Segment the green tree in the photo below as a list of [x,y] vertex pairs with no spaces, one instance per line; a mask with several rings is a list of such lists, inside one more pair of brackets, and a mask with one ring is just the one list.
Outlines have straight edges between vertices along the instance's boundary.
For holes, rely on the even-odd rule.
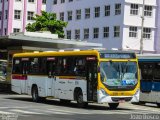
[[48,13],[44,11],[41,11],[42,14],[40,15],[35,15],[37,16],[33,17],[33,20],[35,20],[35,22],[31,24],[30,23],[26,26],[26,30],[30,32],[41,31],[49,31],[53,34],[58,34],[59,39],[60,38],[64,38],[65,34],[64,36],[64,32],[63,28],[67,26],[67,22],[61,21],[62,20],[57,20],[56,15],[55,13]]

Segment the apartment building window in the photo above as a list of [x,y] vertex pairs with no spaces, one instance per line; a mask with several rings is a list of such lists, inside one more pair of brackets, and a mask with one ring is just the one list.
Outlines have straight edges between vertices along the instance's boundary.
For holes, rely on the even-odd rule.
[[81,10],[76,10],[76,19],[79,20],[81,19]]
[[67,39],[71,39],[71,30],[67,30]]
[[110,16],[110,5],[106,5],[108,6],[105,6],[105,16]]
[[68,21],[72,20],[72,11],[68,11]]
[[86,8],[85,11],[85,19],[91,18],[90,17],[90,8]]
[[115,4],[115,15],[120,15],[121,13],[121,4]]
[[114,26],[114,37],[120,37],[120,26]]
[[20,29],[18,28],[14,28],[13,30],[13,34],[14,33],[20,32]]
[[131,4],[130,9],[130,14],[133,15],[138,15],[138,11],[139,7],[138,4]]
[[143,31],[143,38],[147,39],[151,39],[151,28],[144,28]]
[[19,10],[15,10],[14,13],[14,19],[21,19],[21,11]]
[[28,0],[28,2],[34,3],[36,1],[32,0]]
[[109,36],[109,27],[104,27],[103,30],[103,36],[104,38],[108,38]]
[[84,31],[84,39],[88,39],[89,37],[89,28],[85,28]]
[[4,28],[4,34],[7,35],[7,28]]
[[73,2],[73,0],[69,0],[69,2]]
[[46,0],[42,0],[42,3],[45,4],[46,4]]
[[137,27],[131,26],[129,28],[129,37],[131,37],[136,38],[137,36]]
[[0,21],[2,18],[2,11],[0,11]]
[[75,31],[75,39],[80,39],[80,30],[78,29],[76,30]]
[[94,8],[95,18],[97,17],[100,17],[100,7],[96,7]]
[[98,38],[99,36],[99,28],[93,28],[93,36],[94,34],[93,38]]
[[60,20],[64,21],[64,12],[60,12]]
[[152,8],[153,10],[152,6],[145,6],[144,9],[144,16],[152,16]]
[[57,4],[57,0],[54,0],[53,3],[54,5]]
[[33,20],[34,12],[28,11],[27,20]]
[[65,0],[61,0],[61,3],[65,3]]
[[5,19],[8,19],[8,10],[5,10]]

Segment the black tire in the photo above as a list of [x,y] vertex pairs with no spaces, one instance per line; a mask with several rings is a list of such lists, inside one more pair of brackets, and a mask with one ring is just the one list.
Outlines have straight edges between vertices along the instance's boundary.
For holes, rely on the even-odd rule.
[[145,105],[145,102],[144,101],[140,101],[138,102],[132,102],[132,104],[137,105]]
[[76,98],[77,102],[77,106],[81,108],[83,108],[87,107],[88,103],[83,101],[83,95],[81,91],[80,90],[77,94]]
[[39,93],[38,95],[38,90],[37,86],[34,86],[32,89],[32,100],[35,102],[39,102],[40,100]]
[[70,100],[60,99],[60,103],[63,104],[69,104],[71,101]]
[[46,101],[46,97],[39,97],[39,101],[44,102]]
[[108,104],[111,110],[112,109],[116,109],[119,105],[119,103],[108,103]]
[[139,105],[145,105],[145,102],[143,101],[139,101]]
[[157,103],[157,105],[160,109],[160,103]]

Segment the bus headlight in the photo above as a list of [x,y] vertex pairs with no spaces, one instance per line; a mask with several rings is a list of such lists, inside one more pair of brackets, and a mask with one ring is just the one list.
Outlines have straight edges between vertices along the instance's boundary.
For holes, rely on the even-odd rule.
[[140,90],[141,89],[137,89],[136,93],[133,95],[133,100],[132,98],[131,102],[139,102]]

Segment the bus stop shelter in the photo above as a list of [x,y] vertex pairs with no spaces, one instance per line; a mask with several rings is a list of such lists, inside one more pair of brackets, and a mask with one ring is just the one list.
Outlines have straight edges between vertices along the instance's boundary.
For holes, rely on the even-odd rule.
[[59,49],[76,48],[93,48],[102,47],[102,44],[98,43],[93,43],[85,41],[78,40],[72,39],[64,39],[58,38],[58,35],[54,34],[52,34],[44,32],[26,32],[22,33],[13,33],[7,36],[1,36],[0,39],[0,50],[2,51],[6,50],[8,55],[10,56],[12,54],[19,52],[36,51],[51,51]]

